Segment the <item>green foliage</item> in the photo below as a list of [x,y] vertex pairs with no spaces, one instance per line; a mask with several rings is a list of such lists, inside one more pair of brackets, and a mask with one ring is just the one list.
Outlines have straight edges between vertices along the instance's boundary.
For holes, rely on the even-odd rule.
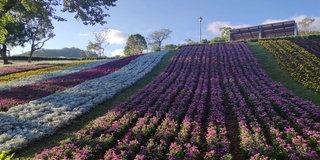
[[177,48],[177,45],[172,44],[168,44],[164,46],[163,49],[164,50],[173,50]]
[[209,41],[206,39],[202,39],[200,43],[201,44],[209,44]]
[[79,1],[71,0],[63,0],[63,7],[65,7],[61,10],[64,12],[76,13],[74,17],[75,19],[79,19],[80,20],[86,25],[94,25],[98,23],[102,25],[107,23],[106,19],[104,18],[109,17],[111,16],[105,12],[108,11],[110,7],[116,7],[115,2],[118,0],[83,0]]
[[14,46],[18,45],[23,46],[27,41],[31,42],[30,61],[32,56],[33,51],[41,48],[45,42],[55,35],[52,33],[53,27],[50,20],[54,19],[60,21],[65,21],[65,19],[55,14],[56,6],[64,5],[61,11],[66,12],[75,13],[75,18],[82,21],[85,25],[89,24],[94,25],[98,23],[102,25],[107,23],[105,18],[111,16],[105,12],[109,11],[109,7],[116,7],[115,2],[118,0],[80,0],[82,1],[64,0],[62,4],[60,0],[51,0],[45,1],[39,0],[35,1],[27,0],[0,0],[0,44],[3,45],[1,54],[5,64],[8,63],[5,51],[7,45]]
[[304,35],[300,35],[294,36],[296,35],[290,36],[284,36],[274,37],[270,37],[259,39],[249,39],[245,41],[248,42],[258,42],[258,40],[292,40],[307,39],[320,39],[320,35],[317,31],[315,34]]
[[209,43],[210,44],[218,43],[222,43],[225,42],[225,38],[223,37],[216,37],[212,39]]
[[130,35],[126,43],[126,45],[124,49],[124,54],[127,56],[138,54],[142,53],[143,50],[147,49],[147,44],[145,39],[142,35],[138,34],[132,34],[134,35]]
[[0,154],[0,160],[11,160],[13,158],[14,154],[13,152],[11,155],[7,155],[9,154],[9,151],[2,151]]
[[231,27],[223,27],[219,29],[221,32],[221,37],[225,39],[225,42],[229,41],[229,39]]

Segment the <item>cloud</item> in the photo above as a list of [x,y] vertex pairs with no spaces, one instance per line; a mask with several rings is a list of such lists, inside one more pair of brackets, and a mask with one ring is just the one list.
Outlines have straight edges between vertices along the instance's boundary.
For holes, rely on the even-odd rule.
[[220,28],[224,27],[239,28],[251,26],[253,26],[248,24],[236,25],[231,25],[230,22],[222,21],[215,21],[217,22],[213,22],[209,24],[207,30],[212,32],[214,34],[220,35],[221,33]]
[[86,37],[90,34],[86,33],[79,33],[79,36],[82,37]]
[[113,29],[107,29],[109,30],[105,33],[107,34],[106,38],[108,43],[111,44],[125,44],[128,38],[128,35],[124,33],[121,32],[121,31]]
[[123,56],[124,55],[124,51],[123,53],[124,49],[116,49],[115,51],[111,52],[111,55],[114,56],[119,55]]

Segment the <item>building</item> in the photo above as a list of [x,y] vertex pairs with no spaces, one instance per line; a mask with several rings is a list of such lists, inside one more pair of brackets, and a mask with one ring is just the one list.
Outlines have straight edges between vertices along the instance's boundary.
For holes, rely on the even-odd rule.
[[297,25],[294,20],[289,20],[291,21],[286,21],[268,24],[261,25],[249,27],[240,28],[236,29],[231,29],[230,32],[229,41],[241,40],[254,39],[252,38],[259,39],[269,37],[287,36],[294,35],[298,35],[298,30]]

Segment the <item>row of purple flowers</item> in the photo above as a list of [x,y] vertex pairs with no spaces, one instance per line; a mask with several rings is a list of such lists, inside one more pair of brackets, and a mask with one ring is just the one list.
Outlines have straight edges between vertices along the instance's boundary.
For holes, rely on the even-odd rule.
[[31,84],[19,87],[13,88],[9,90],[0,91],[0,98],[1,96],[0,105],[0,111],[5,111],[19,104],[27,103],[32,100],[47,96],[54,93],[63,91],[64,90],[75,86],[76,85],[88,80],[101,77],[111,73],[117,70],[126,65],[136,58],[140,55],[135,55],[137,56],[132,56],[114,61],[95,67],[71,74],[59,77],[46,80]]
[[19,72],[31,70],[36,69],[47,67],[54,66],[51,64],[45,64],[41,65],[31,65],[17,66],[1,67],[0,68],[0,76],[2,75],[14,73]]
[[[35,157],[41,159],[51,158],[56,159],[182,159],[226,159],[237,158],[235,150],[240,151],[246,159],[285,158],[318,158],[319,154],[319,113],[319,107],[298,98],[288,91],[281,85],[271,80],[259,66],[257,61],[244,43],[227,43],[220,44],[183,47],[176,53],[162,73],[151,83],[124,102],[70,137],[60,145],[43,151]],[[231,123],[229,114],[237,120],[237,128],[227,127],[227,123]],[[232,143],[239,143],[240,148],[231,150]],[[231,135],[239,137],[240,142],[235,141]],[[239,134],[231,133],[233,129],[239,130]],[[280,141],[281,137],[284,142]]]

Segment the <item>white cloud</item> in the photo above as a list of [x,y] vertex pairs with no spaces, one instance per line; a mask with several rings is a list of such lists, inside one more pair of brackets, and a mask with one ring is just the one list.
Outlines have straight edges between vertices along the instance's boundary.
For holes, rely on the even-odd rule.
[[82,37],[86,37],[90,34],[86,33],[79,33],[79,36]]
[[128,38],[128,35],[126,34],[121,32],[121,31],[113,29],[108,29],[107,34],[106,32],[107,36],[106,38],[108,43],[111,44],[125,44]]
[[124,55],[124,51],[123,53],[124,49],[116,49],[115,51],[111,52],[111,55],[114,56],[119,55],[123,56]]
[[239,28],[251,26],[251,25],[246,24],[240,25],[231,25],[230,22],[222,21],[215,21],[217,22],[213,22],[209,24],[207,30],[212,32],[214,34],[220,35],[221,33],[220,28],[224,27]]

